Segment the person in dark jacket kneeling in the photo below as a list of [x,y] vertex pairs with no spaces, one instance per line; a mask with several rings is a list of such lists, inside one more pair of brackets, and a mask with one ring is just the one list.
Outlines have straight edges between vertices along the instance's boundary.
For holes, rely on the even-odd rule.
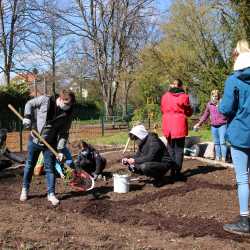
[[80,168],[84,170],[93,176],[94,180],[99,179],[102,177],[102,173],[106,165],[106,159],[102,156],[100,154],[93,146],[82,140],[79,144],[80,151],[78,155],[77,159],[75,163],[76,167]]
[[123,158],[122,161],[123,165],[127,165],[130,171],[150,177],[154,178],[154,183],[153,181],[154,186],[159,187],[163,186],[164,183],[163,178],[166,173],[172,168],[176,167],[175,162],[171,158],[164,143],[162,142],[156,133],[149,133],[142,124],[137,126],[133,127],[129,133],[130,140],[135,140],[138,144],[138,150],[133,158]]

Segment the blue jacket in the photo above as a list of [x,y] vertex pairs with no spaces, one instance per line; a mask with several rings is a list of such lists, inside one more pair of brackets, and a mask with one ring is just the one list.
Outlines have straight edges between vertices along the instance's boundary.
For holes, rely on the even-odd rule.
[[219,111],[224,115],[229,118],[228,129],[227,127],[226,138],[231,145],[244,148],[250,148],[250,67],[242,70],[235,71],[232,75],[229,76],[225,83],[224,94],[219,106]]

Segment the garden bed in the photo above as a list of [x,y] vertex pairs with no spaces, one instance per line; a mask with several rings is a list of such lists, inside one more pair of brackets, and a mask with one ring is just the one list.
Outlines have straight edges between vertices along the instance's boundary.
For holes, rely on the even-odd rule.
[[57,191],[62,203],[54,209],[46,199],[46,188],[44,176],[34,177],[31,189],[31,198],[25,204],[19,201],[23,169],[17,169],[7,170],[0,172],[0,249],[250,249],[250,239],[230,234],[223,231],[222,226],[236,217],[238,210],[234,176],[231,169],[202,162],[192,159],[185,159],[183,171],[187,181],[171,183],[166,176],[166,185],[161,188],[156,188],[151,185],[149,179],[141,176],[137,181],[132,182],[130,192],[126,194],[113,193],[112,173],[122,168],[120,162],[122,154],[118,152],[110,152],[106,154],[108,161],[106,172],[106,181],[98,181],[95,190],[86,193],[76,192],[65,186],[61,180],[57,179]]

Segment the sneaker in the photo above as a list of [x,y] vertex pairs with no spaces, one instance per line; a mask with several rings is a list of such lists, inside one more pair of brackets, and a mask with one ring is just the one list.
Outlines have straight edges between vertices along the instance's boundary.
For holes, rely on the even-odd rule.
[[104,175],[100,174],[93,173],[91,174],[93,178],[95,181],[99,181],[103,179],[103,176]]
[[240,216],[240,220],[238,222],[230,224],[225,224],[223,227],[224,230],[231,233],[242,235],[250,235],[250,227],[249,223],[248,216]]
[[20,201],[24,202],[25,201],[28,199],[28,190],[27,189],[23,187],[21,193],[20,197]]
[[60,202],[56,197],[54,193],[49,193],[51,194],[48,194],[47,198],[49,199],[47,200],[51,202],[53,206],[57,206]]

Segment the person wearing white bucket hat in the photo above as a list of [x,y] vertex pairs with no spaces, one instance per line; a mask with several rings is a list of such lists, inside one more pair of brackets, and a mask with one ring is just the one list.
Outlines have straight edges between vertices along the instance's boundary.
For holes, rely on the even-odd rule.
[[122,158],[122,164],[128,166],[129,170],[133,172],[151,177],[154,179],[153,183],[155,187],[160,187],[164,184],[163,177],[171,168],[175,168],[176,166],[175,162],[171,159],[166,147],[160,139],[156,133],[151,133],[147,131],[143,125],[138,125],[133,127],[129,133],[130,139],[136,141],[138,145],[138,150],[133,158]]

